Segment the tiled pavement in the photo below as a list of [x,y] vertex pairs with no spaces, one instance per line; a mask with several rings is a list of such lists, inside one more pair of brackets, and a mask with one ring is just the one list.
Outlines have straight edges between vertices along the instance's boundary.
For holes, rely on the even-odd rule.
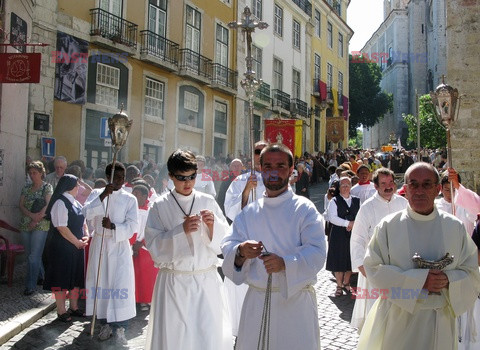
[[[95,339],[90,339],[90,322],[85,319],[74,319],[73,323],[69,325],[56,320],[56,312],[53,308],[53,302],[48,293],[37,293],[28,297],[22,296],[25,265],[16,265],[14,285],[11,289],[4,284],[0,285],[0,344],[4,343],[0,349],[106,349],[117,349],[118,345],[112,340],[100,343]],[[328,271],[322,270],[318,275],[318,281],[315,287],[317,297],[319,321],[322,349],[331,350],[351,350],[356,348],[358,337],[356,330],[349,325],[354,303],[349,296],[334,298],[335,284],[332,274]],[[136,317],[132,320],[126,333],[129,349],[143,349],[145,341],[148,319],[148,311],[142,311],[138,309]],[[311,198],[320,210],[323,211],[323,197],[326,191],[326,184],[322,183],[311,187]],[[10,336],[6,331],[11,330]]]

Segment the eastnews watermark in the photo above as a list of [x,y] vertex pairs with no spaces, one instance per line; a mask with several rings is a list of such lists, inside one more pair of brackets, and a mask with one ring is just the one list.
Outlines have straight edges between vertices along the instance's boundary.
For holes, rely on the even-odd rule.
[[399,63],[427,63],[427,52],[412,52],[392,51],[391,54],[384,52],[373,52],[369,54],[365,52],[357,51],[352,51],[350,63],[392,63],[390,64]]
[[93,287],[89,289],[83,288],[84,289],[70,290],[62,289],[59,287],[52,287],[52,299],[56,299],[55,293],[60,292],[68,292],[70,298],[75,299],[85,299],[89,298],[94,299],[96,295],[98,299],[106,299],[104,300],[113,299],[128,299],[128,288],[116,289],[110,289],[98,287],[97,290]]
[[352,299],[375,299],[375,300],[379,298],[384,299],[390,298],[391,299],[427,299],[429,293],[427,289],[410,289],[398,287],[393,287],[390,289],[368,288],[352,287]]
[[73,52],[72,54],[62,51],[51,51],[51,63],[71,64],[72,63],[81,63],[88,64],[90,56],[90,63],[127,63],[128,59],[128,53],[124,52],[116,53],[106,53],[98,51],[92,51],[89,53]]

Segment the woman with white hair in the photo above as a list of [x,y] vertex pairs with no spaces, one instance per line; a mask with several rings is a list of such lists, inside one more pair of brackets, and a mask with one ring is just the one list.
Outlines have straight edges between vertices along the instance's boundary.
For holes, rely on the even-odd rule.
[[330,201],[328,209],[328,220],[332,225],[329,242],[326,266],[326,270],[334,272],[337,284],[335,297],[339,297],[343,295],[343,291],[351,294],[350,279],[352,271],[350,253],[350,238],[355,218],[360,207],[360,198],[350,195],[350,190],[352,186],[350,177],[340,177],[339,184],[340,193]]

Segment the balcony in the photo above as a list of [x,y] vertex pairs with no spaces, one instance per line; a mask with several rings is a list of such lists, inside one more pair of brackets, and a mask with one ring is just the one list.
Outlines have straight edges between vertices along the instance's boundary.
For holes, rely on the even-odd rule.
[[259,105],[260,106],[267,107],[271,105],[270,89],[270,85],[264,82],[262,82],[259,88],[255,93],[255,104]]
[[135,24],[99,8],[90,9],[91,21],[91,27],[90,34],[92,38],[92,42],[100,46],[116,51],[129,53],[127,54],[132,55],[136,54],[137,42],[137,32],[138,26]]
[[333,97],[332,88],[327,86],[327,103],[332,104],[333,104]]
[[306,0],[293,0],[294,3],[299,7],[310,17],[311,17],[312,13],[312,5],[310,1]]
[[229,68],[215,62],[212,66],[212,87],[233,95],[237,93],[237,78],[238,74],[236,71],[229,69]]
[[272,106],[273,110],[284,114],[289,114],[290,108],[290,95],[282,91],[277,89],[273,89],[272,92]]
[[178,71],[179,49],[179,45],[153,32],[146,30],[140,31],[141,44],[140,53],[140,59],[147,61],[159,67],[172,71]]
[[307,103],[299,99],[295,98],[291,100],[291,106],[290,110],[295,117],[296,114],[304,117],[308,117],[308,107]]
[[179,75],[190,78],[204,84],[211,84],[212,74],[212,60],[209,59],[192,50],[188,49],[180,49],[180,68]]

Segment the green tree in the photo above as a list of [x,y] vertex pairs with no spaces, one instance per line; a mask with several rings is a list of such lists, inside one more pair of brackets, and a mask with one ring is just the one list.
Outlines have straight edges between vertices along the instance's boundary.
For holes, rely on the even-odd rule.
[[393,109],[393,99],[392,95],[381,91],[380,84],[382,77],[382,73],[380,68],[377,64],[356,56],[353,58],[350,54],[349,73],[349,87],[350,109],[349,132],[349,137],[355,137],[357,133],[357,128],[361,126],[368,127],[375,125],[378,121],[382,119],[385,113]]
[[[446,131],[444,127],[442,127],[436,119],[434,112],[434,108],[430,95],[427,94],[419,97],[419,103],[420,133],[420,146],[434,149],[439,148],[446,147]],[[412,148],[417,147],[417,117],[409,114],[404,116],[404,119],[408,127],[407,147]]]
[[363,131],[360,127],[357,131],[356,136],[353,138],[349,138],[348,145],[349,147],[356,148],[363,148]]

